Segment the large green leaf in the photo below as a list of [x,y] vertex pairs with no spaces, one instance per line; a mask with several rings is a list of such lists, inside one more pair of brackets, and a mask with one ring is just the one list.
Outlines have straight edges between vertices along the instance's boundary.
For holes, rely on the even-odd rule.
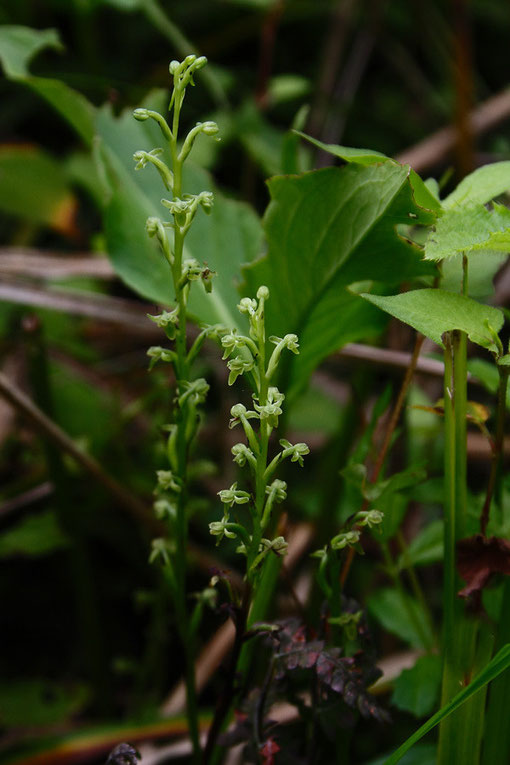
[[63,49],[58,33],[55,29],[38,30],[16,25],[2,25],[0,29],[0,56],[6,76],[12,78],[29,76],[28,66],[31,60],[41,51],[48,48],[59,50]]
[[16,25],[0,25],[0,60],[7,78],[27,85],[53,106],[87,144],[91,144],[94,135],[93,122],[94,107],[84,96],[57,79],[38,77],[30,74],[28,67],[32,59],[41,51],[47,48],[51,48],[61,51],[63,47],[56,31],[52,29],[38,30]]
[[[384,162],[389,162],[396,165],[396,161],[377,151],[366,149],[349,147],[331,144],[326,144],[299,131],[294,131],[300,136],[320,149],[346,162],[350,162],[365,165]],[[441,205],[436,195],[431,192],[431,191],[416,172],[408,166],[410,184],[413,190],[413,194],[415,201],[419,206],[437,213],[441,210]]]
[[43,556],[68,546],[69,540],[60,529],[53,511],[47,510],[36,515],[32,515],[23,519],[15,526],[3,532],[0,536],[0,559],[18,556]]
[[76,202],[68,182],[65,170],[61,164],[36,147],[18,146],[5,146],[0,148],[0,209],[12,215],[18,216],[35,224],[47,226],[65,232],[73,231]]
[[[467,253],[468,269],[468,286],[469,296],[481,300],[489,298],[494,292],[494,286],[493,281],[495,276],[505,262],[507,257],[506,253],[491,251],[478,252],[473,251]],[[441,267],[441,278],[440,285],[443,290],[455,292],[463,292],[463,254],[459,253],[444,260]]]
[[50,681],[39,679],[24,679],[0,684],[0,721],[3,726],[27,728],[31,726],[49,726],[64,722],[82,709],[88,699],[88,692],[86,687],[82,685],[69,688]]
[[[160,199],[165,196],[165,190],[155,168],[149,167],[136,174],[132,154],[139,149],[150,150],[164,143],[158,127],[151,121],[139,122],[133,119],[131,112],[125,112],[118,118],[113,117],[110,109],[106,108],[98,113],[97,130],[101,140],[101,168],[110,185],[105,205],[105,226],[108,252],[117,273],[130,287],[147,298],[166,305],[173,301],[173,292],[169,268],[155,241],[148,238],[144,227],[148,216],[168,217]],[[241,265],[252,260],[260,253],[262,244],[262,230],[256,214],[246,205],[227,198],[216,190],[210,175],[188,162],[185,167],[183,185],[186,193],[196,193],[205,190],[215,191],[215,205],[210,217],[199,211],[185,241],[185,257],[194,257],[217,272],[212,291],[208,296],[199,284],[190,293],[190,311],[197,319],[213,323],[220,322],[234,327],[241,318],[235,308],[239,298],[236,284],[239,279]],[[161,99],[153,96],[151,105],[161,109]]]
[[449,702],[435,714],[411,736],[385,761],[384,765],[396,765],[410,748],[444,719],[450,715],[476,693],[510,667],[510,643],[503,647],[489,663],[474,679],[469,685],[462,690]]
[[429,236],[425,245],[425,258],[437,261],[455,256],[460,253],[490,251],[510,252],[510,210],[504,206],[495,204],[492,210],[488,210],[483,204],[466,207],[448,209],[443,216],[438,219],[435,229]]
[[267,305],[268,329],[278,335],[293,331],[300,336],[301,352],[294,360],[294,379],[304,380],[323,358],[346,343],[374,334],[381,326],[373,311],[364,309],[360,297],[345,290],[348,285],[363,280],[376,280],[389,285],[433,273],[421,259],[421,250],[396,235],[395,227],[400,223],[409,222],[411,215],[417,223],[431,223],[435,217],[414,204],[407,168],[393,163],[366,165],[351,164],[340,168],[329,168],[298,176],[275,177],[268,182],[271,198],[264,221],[269,250],[267,255],[245,270],[247,294],[255,294],[259,285],[266,284],[272,293]]
[[438,699],[441,682],[441,658],[437,655],[426,655],[419,657],[413,668],[404,670],[395,681],[394,690],[391,701],[399,709],[410,712],[419,718],[431,713]]
[[443,347],[442,336],[446,331],[459,330],[465,332],[472,341],[493,351],[497,350],[487,329],[486,322],[497,332],[502,328],[504,319],[502,311],[493,307],[481,304],[462,295],[437,289],[422,289],[391,296],[380,296],[364,293],[362,297],[403,322],[409,325],[439,345]]
[[385,588],[378,591],[368,599],[368,610],[387,631],[397,636],[415,648],[426,649],[433,645],[434,640],[421,604],[415,599],[403,591],[392,588]]
[[400,569],[405,569],[411,566],[428,565],[442,560],[444,553],[444,524],[442,520],[435,520],[428,524],[410,543],[405,553],[401,554],[398,560],[398,565]]
[[366,165],[388,161],[390,158],[386,155],[378,151],[367,149],[350,147],[332,144],[326,144],[298,130],[293,131],[301,137],[318,148],[331,154],[347,162],[354,162],[359,164]]
[[510,189],[510,160],[487,165],[479,168],[462,180],[454,191],[444,199],[442,204],[444,209],[448,209],[463,205],[484,204]]

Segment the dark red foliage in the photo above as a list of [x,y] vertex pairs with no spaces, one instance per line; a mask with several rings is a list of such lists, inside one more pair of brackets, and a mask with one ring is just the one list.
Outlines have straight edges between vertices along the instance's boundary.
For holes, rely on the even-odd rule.
[[260,753],[263,759],[263,765],[274,765],[275,760],[274,755],[280,751],[280,747],[273,738],[268,738],[260,750]]
[[491,576],[496,573],[510,575],[510,543],[501,538],[495,537],[487,538],[479,534],[459,541],[457,545],[457,568],[460,575],[468,584],[458,593],[461,597],[466,598],[470,596],[479,595],[488,582]]
[[372,662],[368,661],[364,652],[359,651],[353,656],[342,656],[341,648],[327,645],[324,640],[313,639],[307,642],[305,626],[293,620],[288,620],[282,626],[276,637],[279,644],[275,657],[277,661],[277,680],[296,670],[313,670],[318,680],[322,697],[331,699],[331,696],[341,697],[344,703],[352,709],[357,708],[363,717],[373,717],[380,721],[388,721],[388,715],[375,701],[366,689],[382,674]]

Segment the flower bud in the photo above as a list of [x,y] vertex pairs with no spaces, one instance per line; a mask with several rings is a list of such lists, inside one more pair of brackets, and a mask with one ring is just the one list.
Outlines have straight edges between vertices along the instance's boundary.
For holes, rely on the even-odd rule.
[[144,121],[148,119],[149,119],[150,115],[149,110],[145,108],[138,108],[134,110],[133,115],[134,118],[139,121]]
[[219,132],[219,128],[216,122],[212,121],[205,121],[202,126],[202,132],[206,135],[211,136],[215,136]]

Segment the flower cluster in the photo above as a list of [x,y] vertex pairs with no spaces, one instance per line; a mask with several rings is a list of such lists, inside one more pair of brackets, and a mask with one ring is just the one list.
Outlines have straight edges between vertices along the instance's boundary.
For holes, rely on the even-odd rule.
[[[247,577],[253,578],[266,555],[272,553],[280,556],[286,554],[287,544],[282,536],[266,537],[267,530],[275,528],[274,507],[287,499],[287,483],[272,476],[279,464],[287,458],[302,466],[304,456],[310,452],[306,443],[291,444],[286,438],[279,441],[281,449],[270,461],[268,457],[271,432],[277,428],[282,414],[285,395],[271,382],[285,347],[295,354],[299,352],[297,335],[291,334],[268,338],[274,347],[266,363],[266,341],[264,307],[269,295],[268,287],[262,286],[258,289],[256,299],[247,297],[241,299],[237,310],[248,319],[248,333],[242,334],[236,329],[222,334],[221,342],[229,371],[229,385],[233,384],[240,375],[248,376],[253,388],[252,408],[248,409],[243,403],[237,403],[231,409],[230,428],[241,427],[247,442],[236,443],[232,448],[233,461],[241,468],[247,468],[251,475],[251,484],[256,490],[249,492],[237,488],[237,483],[218,493],[225,506],[222,520],[210,523],[210,532],[220,540],[224,537],[240,539],[237,551],[247,555]],[[250,523],[237,517],[237,505],[244,505],[249,515]]]

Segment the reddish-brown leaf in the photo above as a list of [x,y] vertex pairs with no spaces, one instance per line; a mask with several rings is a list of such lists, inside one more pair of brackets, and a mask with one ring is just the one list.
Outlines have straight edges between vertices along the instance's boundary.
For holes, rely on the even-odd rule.
[[280,747],[273,738],[268,738],[260,750],[260,753],[263,759],[263,765],[274,765],[274,755],[280,751]]
[[510,575],[510,543],[504,539],[496,537],[487,538],[479,534],[459,541],[457,545],[457,566],[459,574],[466,582],[466,586],[459,592],[460,596],[466,598],[472,595],[479,594],[487,584],[492,574],[497,573]]

